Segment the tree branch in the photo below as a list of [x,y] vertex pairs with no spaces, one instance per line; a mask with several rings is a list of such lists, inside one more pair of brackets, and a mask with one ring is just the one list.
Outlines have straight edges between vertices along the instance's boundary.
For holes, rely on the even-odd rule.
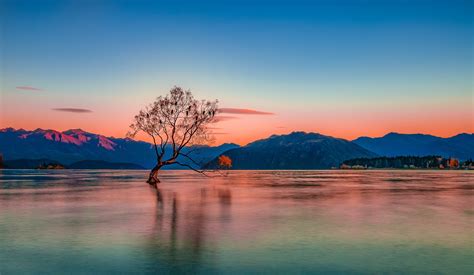
[[187,164],[185,164],[175,161],[174,163],[184,167],[186,167],[194,171],[202,174],[206,176],[210,177],[209,174],[208,176],[204,170],[195,169],[194,167],[193,167]]
[[157,145],[156,140],[154,136],[155,135],[149,134],[152,138],[153,139],[154,147],[157,159],[159,162],[160,154],[159,156]]
[[200,167],[203,165],[198,163],[188,155],[189,153],[189,151],[186,155],[186,153],[181,153],[180,151],[179,155],[181,155],[189,159],[191,162]]

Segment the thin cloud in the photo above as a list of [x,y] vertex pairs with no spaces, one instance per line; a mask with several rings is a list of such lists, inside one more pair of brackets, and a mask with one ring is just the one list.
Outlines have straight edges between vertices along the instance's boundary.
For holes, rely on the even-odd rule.
[[212,122],[215,123],[223,121],[231,120],[236,119],[238,119],[238,117],[233,116],[229,116],[217,115],[219,116],[215,116]]
[[78,113],[88,113],[92,112],[92,111],[88,109],[76,108],[54,108],[51,110],[63,112]]
[[221,113],[235,114],[250,115],[274,115],[274,113],[261,111],[249,109],[235,108],[220,108],[219,111]]
[[42,89],[34,87],[28,86],[17,86],[16,89],[18,90],[33,91],[43,91]]

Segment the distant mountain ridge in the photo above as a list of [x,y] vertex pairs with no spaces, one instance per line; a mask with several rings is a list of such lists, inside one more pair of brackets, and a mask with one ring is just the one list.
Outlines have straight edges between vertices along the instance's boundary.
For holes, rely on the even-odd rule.
[[[138,165],[145,168],[150,168],[156,163],[156,158],[151,144],[143,141],[137,141],[127,138],[115,138],[87,132],[80,129],[73,129],[61,132],[53,130],[38,129],[31,131],[20,129],[6,128],[0,130],[0,152],[5,160],[26,159],[49,159],[63,164],[68,166],[76,162],[87,160],[94,160],[105,161],[111,163],[130,163]],[[198,163],[206,163],[225,151],[239,146],[235,144],[223,144],[215,147],[209,146],[196,146],[183,149],[184,153],[192,151],[190,154]],[[182,157],[181,162],[194,166],[188,159]],[[165,157],[171,154],[169,146]],[[172,169],[178,167],[169,167]]]
[[420,134],[401,134],[392,132],[382,137],[373,138],[369,137],[360,137],[352,141],[353,142],[381,156],[393,157],[396,156],[419,156],[438,155],[444,157],[454,157],[463,160],[474,158],[474,134],[463,133],[451,137],[445,138],[437,137],[432,135]]
[[123,169],[130,170],[141,170],[145,169],[145,168],[139,165],[131,163],[117,163],[109,162],[98,160],[82,160],[84,161],[79,161],[71,164],[65,168],[74,169],[118,169],[125,170]]
[[146,169],[139,165],[131,163],[120,163],[110,162],[98,160],[85,160],[73,163],[69,165],[65,166],[57,161],[48,159],[16,159],[12,160],[8,160],[4,162],[4,169],[37,169],[41,167],[45,167],[49,165],[57,165],[69,169],[120,169],[135,170]]
[[62,164],[57,161],[48,159],[16,159],[12,160],[8,160],[4,162],[4,168],[7,169],[36,169],[41,166],[51,164],[60,165]]
[[[347,140],[336,138],[315,133],[294,132],[287,135],[273,135],[268,138],[255,141],[243,147],[233,149],[225,152],[224,154],[232,159],[232,169],[325,169],[333,167],[337,167],[345,160],[353,158],[366,157],[373,157],[377,155]],[[209,168],[214,168],[218,167],[218,160],[215,159],[205,166]]]
[[[344,160],[363,157],[388,156],[416,156],[439,155],[445,157],[454,157],[463,160],[474,158],[474,134],[461,134],[448,138],[443,138],[430,135],[414,134],[404,134],[390,133],[380,138],[361,137],[353,141],[336,138],[315,133],[294,132],[286,135],[273,135],[268,138],[255,141],[243,147],[230,143],[217,146],[195,146],[184,149],[184,153],[189,153],[197,163],[194,163],[186,158],[180,158],[179,161],[197,168],[202,167],[217,167],[217,157],[224,154],[232,158],[234,169],[323,169],[339,166]],[[29,167],[35,165],[35,160],[42,159],[63,164],[67,167],[75,163],[83,161],[81,168],[94,167],[110,167],[99,162],[114,163],[113,167],[120,167],[120,163],[125,164],[129,167],[142,167],[147,169],[152,167],[156,160],[154,151],[150,143],[124,138],[109,137],[84,131],[80,129],[73,129],[61,132],[53,130],[38,129],[31,131],[20,129],[6,128],[0,130],[0,151],[5,161],[20,160]],[[176,165],[166,168],[171,169],[180,169],[184,168]],[[168,147],[166,157],[171,154],[171,148]]]

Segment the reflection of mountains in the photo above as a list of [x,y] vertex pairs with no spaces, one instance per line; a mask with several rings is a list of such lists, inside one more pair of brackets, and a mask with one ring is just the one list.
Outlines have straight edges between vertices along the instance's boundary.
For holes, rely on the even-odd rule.
[[[199,193],[192,197],[184,196],[171,191],[162,190],[158,189],[152,189],[156,194],[156,210],[154,222],[150,231],[150,235],[146,244],[147,254],[154,258],[157,265],[149,268],[153,271],[168,272],[173,274],[178,273],[186,273],[207,272],[212,271],[213,242],[213,233],[222,231],[218,227],[226,224],[226,221],[230,221],[230,208],[232,200],[231,192],[228,188],[216,189],[212,189],[202,188]],[[213,207],[207,207],[211,200],[217,199],[219,203],[218,213],[212,213]]]

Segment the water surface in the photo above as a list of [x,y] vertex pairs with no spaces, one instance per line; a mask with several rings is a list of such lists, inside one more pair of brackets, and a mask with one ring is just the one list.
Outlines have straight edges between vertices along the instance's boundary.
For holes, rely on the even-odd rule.
[[60,171],[0,170],[0,274],[34,273],[66,273],[70,274],[111,273],[278,273],[429,273],[472,274],[474,270],[473,209],[474,173],[465,171],[233,171],[224,176],[208,178],[188,171],[165,171],[162,176],[162,182],[156,190],[143,183],[147,171],[108,171],[66,170]]

